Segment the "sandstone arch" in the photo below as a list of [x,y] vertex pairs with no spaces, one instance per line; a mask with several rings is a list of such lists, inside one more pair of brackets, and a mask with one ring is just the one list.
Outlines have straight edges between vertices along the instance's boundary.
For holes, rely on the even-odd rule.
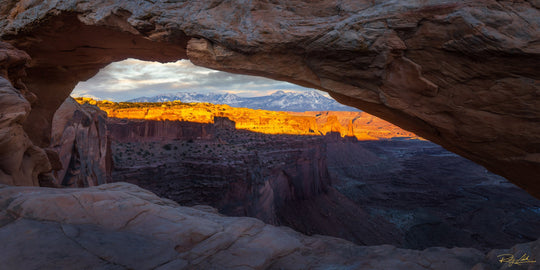
[[[45,0],[25,1],[3,0],[0,10],[0,37],[23,52],[2,44],[1,64],[5,71],[2,76],[9,78],[14,88],[4,82],[1,87],[7,96],[0,101],[4,115],[0,122],[0,144],[8,146],[13,133],[25,137],[21,124],[29,137],[17,149],[4,147],[0,151],[0,180],[13,184],[37,184],[37,178],[49,169],[44,152],[39,148],[48,146],[52,114],[79,81],[88,79],[108,63],[130,57],[146,60],[169,61],[188,58],[195,64],[225,71],[269,77],[327,91],[339,101],[366,111],[414,132],[450,150],[485,166],[490,170],[504,176],[536,197],[540,197],[540,52],[540,11],[536,1],[446,1],[442,4],[438,1],[223,1],[49,1]],[[30,56],[26,77],[22,77],[22,63],[28,59],[24,52]],[[24,181],[30,174],[34,181]],[[17,160],[9,159],[16,152]]]

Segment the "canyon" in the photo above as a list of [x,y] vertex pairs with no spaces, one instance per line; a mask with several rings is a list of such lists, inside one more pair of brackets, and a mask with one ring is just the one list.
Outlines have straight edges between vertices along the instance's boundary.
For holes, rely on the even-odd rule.
[[[85,176],[83,167],[106,171],[112,167],[97,166],[101,152],[78,152],[77,141],[93,138],[83,143],[91,150],[109,142],[105,153],[115,159],[112,174],[106,181],[128,181],[158,194],[161,198],[139,187],[123,183],[112,183],[89,189],[16,189],[0,185],[0,197],[2,204],[0,236],[19,235],[23,229],[26,237],[11,240],[2,247],[3,265],[21,269],[20,256],[33,256],[35,249],[23,249],[24,243],[31,242],[48,250],[22,267],[68,267],[70,260],[80,266],[109,269],[185,269],[206,268],[297,269],[343,266],[376,269],[441,269],[450,266],[454,269],[496,269],[506,266],[498,261],[501,253],[523,252],[536,257],[538,242],[529,242],[540,236],[535,228],[540,227],[540,202],[500,177],[489,173],[483,168],[426,141],[401,138],[363,141],[331,131],[324,135],[265,134],[236,128],[235,121],[215,116],[211,124],[183,121],[110,118],[96,106],[99,102],[87,99],[67,99],[55,115],[55,143],[64,146],[66,158],[60,160],[70,171],[74,157],[87,157],[78,165],[80,176]],[[307,114],[328,116],[334,114],[335,120],[326,118],[334,127],[356,113],[333,112],[315,112]],[[132,116],[151,111],[141,104],[123,104]],[[209,104],[189,104],[190,108],[208,113]],[[73,187],[82,182],[66,181],[58,184]],[[503,250],[509,243],[520,243],[511,250]],[[322,234],[347,239],[364,247]],[[109,108],[120,104],[105,102]],[[286,227],[311,235],[304,236]],[[160,103],[149,107],[165,108]],[[80,186],[94,186],[90,181]],[[341,113],[346,119],[337,118]]]
[[[288,226],[305,233],[344,236],[363,244],[392,243],[394,226],[382,219],[372,218],[373,222],[369,223],[361,222],[368,219],[368,213],[332,188],[326,162],[326,148],[321,138],[289,135],[268,135],[239,130],[225,130],[217,129],[213,139],[164,140],[158,137],[153,140],[122,142],[113,142],[112,146],[115,157],[115,168],[112,175],[114,180],[134,183],[159,195],[187,206],[201,204],[216,207],[220,213],[230,216],[246,216],[255,217],[269,224]],[[328,217],[330,212],[342,214],[333,218]]]
[[77,102],[95,104],[112,116],[108,121],[115,167],[112,176],[113,180],[132,183],[186,206],[209,205],[228,216],[246,216],[258,218],[268,224],[288,226],[307,235],[320,234],[343,238],[361,245],[390,244],[404,248],[423,249],[433,246],[454,247],[472,247],[485,251],[495,247],[502,248],[509,242],[517,243],[535,240],[540,237],[535,228],[540,227],[540,202],[516,187],[503,178],[489,173],[483,168],[424,140],[412,139],[417,137],[373,116],[358,112],[279,112],[256,110],[204,103],[167,102],[163,103],[116,103],[77,97]]
[[[359,215],[377,218],[377,224],[362,223],[361,229],[396,227],[396,233],[404,234],[402,245],[418,249],[443,241],[456,240],[449,245],[472,245],[483,242],[477,249],[433,247],[418,251],[386,245],[362,247],[338,238],[302,235],[284,227],[275,227],[250,218],[224,217],[208,206],[184,207],[129,184],[117,183],[94,186],[108,180],[108,145],[94,138],[84,138],[84,134],[103,135],[101,112],[72,105],[78,113],[65,112],[65,120],[55,127],[54,116],[78,82],[89,79],[109,63],[128,58],[165,62],[188,59],[197,65],[229,72],[272,78],[326,91],[336,100],[379,117],[481,165],[539,198],[540,152],[540,89],[538,64],[540,60],[540,5],[535,1],[273,1],[160,1],[0,0],[0,206],[0,233],[3,240],[1,264],[13,269],[70,267],[76,264],[90,268],[127,269],[223,268],[236,269],[368,268],[379,269],[500,269],[514,266],[497,257],[503,254],[531,256],[523,267],[537,268],[538,240],[520,221],[533,220],[539,209],[519,190],[486,176],[484,170],[470,167],[472,180],[466,183],[441,166],[447,177],[433,179],[422,173],[412,185],[404,179],[414,175],[407,167],[421,167],[423,162],[405,159],[399,163],[394,157],[420,156],[422,161],[442,161],[447,154],[418,144],[411,153],[403,142],[389,142],[385,150],[366,142],[346,144],[340,134],[330,134],[325,156],[342,157],[329,149],[355,150],[339,163],[327,164],[329,177],[349,174],[342,165],[355,161],[354,171],[370,176],[358,182],[344,177],[326,190],[326,173],[319,173],[319,181],[307,187],[307,194],[275,192],[297,196],[338,192],[347,203],[364,204],[373,211],[359,211]],[[290,178],[277,176],[257,206],[272,213],[271,194]],[[505,234],[474,233],[473,228],[484,226],[496,218]],[[445,207],[446,200],[453,204],[444,215],[433,214],[434,207]],[[416,199],[411,208],[387,198]],[[377,173],[376,168],[390,165],[391,179]],[[293,151],[307,168],[316,164],[303,158],[302,151]],[[305,148],[323,157],[322,149],[314,145]],[[328,208],[319,214],[328,216],[341,208]],[[313,210],[301,207],[285,217]],[[149,247],[144,252],[124,248],[132,246]],[[506,242],[520,237],[523,243],[515,245]],[[360,157],[375,161],[367,164],[357,163]],[[85,142],[99,147],[86,152]],[[63,148],[54,138],[70,142]],[[80,154],[100,155],[99,159],[84,157]],[[46,187],[65,185],[84,189]],[[302,145],[292,140],[291,150]],[[223,209],[243,209],[234,205]],[[337,122],[329,116],[324,122]],[[232,124],[223,119],[222,127]],[[500,242],[489,241],[500,236]]]
[[[364,113],[354,112],[316,112],[294,113],[255,110],[203,103],[116,103],[85,98],[67,99],[56,114],[54,123],[58,132],[53,137],[58,145],[64,145],[63,149],[78,149],[73,141],[71,128],[78,128],[78,138],[95,139],[84,143],[90,149],[100,149],[103,144],[108,145],[105,154],[97,152],[66,152],[87,162],[111,159],[104,167],[73,165],[72,161],[62,158],[61,172],[79,170],[78,178],[93,177],[80,168],[95,169],[94,175],[107,175],[107,182],[123,181],[132,183],[185,206],[209,205],[227,216],[254,217],[268,224],[290,227],[308,235],[318,234],[338,237],[363,245],[391,244],[401,248],[423,249],[433,246],[474,248],[485,251],[495,248],[504,248],[507,244],[531,241],[540,236],[534,228],[540,226],[540,202],[498,176],[429,142],[412,138],[416,136]],[[357,140],[366,136],[350,136],[353,118],[356,128],[366,134],[381,137],[363,141]],[[275,134],[274,123],[290,134]],[[242,130],[229,117],[242,122]],[[93,186],[96,181],[88,181],[84,186]],[[91,131],[94,124],[102,132]],[[69,182],[62,182],[62,186],[74,186]],[[297,123],[309,123],[305,127]],[[68,138],[64,143],[59,138]],[[295,120],[300,116],[303,122]]]

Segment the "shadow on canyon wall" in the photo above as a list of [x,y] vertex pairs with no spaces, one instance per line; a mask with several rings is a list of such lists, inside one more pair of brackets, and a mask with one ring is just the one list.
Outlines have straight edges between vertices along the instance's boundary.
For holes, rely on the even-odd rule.
[[110,118],[108,122],[115,166],[112,175],[113,180],[130,182],[187,206],[202,204],[214,206],[224,215],[256,217],[270,224],[288,226],[307,234],[322,234],[340,237],[364,245],[391,244],[406,248],[421,249],[433,246],[459,247],[474,247],[483,250],[506,247],[512,244],[530,241],[540,238],[540,202],[502,177],[490,173],[480,166],[427,141],[401,139],[378,141],[362,141],[332,133],[322,136],[272,135],[236,129],[233,122],[225,118],[216,118],[215,124],[207,124],[172,121],[127,120]]

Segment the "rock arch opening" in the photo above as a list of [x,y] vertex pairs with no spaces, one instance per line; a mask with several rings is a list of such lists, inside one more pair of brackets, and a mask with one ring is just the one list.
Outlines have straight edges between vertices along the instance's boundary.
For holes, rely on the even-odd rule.
[[540,198],[539,121],[540,114],[538,34],[540,14],[537,5],[529,1],[515,2],[491,1],[489,6],[484,2],[450,2],[443,4],[427,1],[410,3],[379,1],[320,1],[307,4],[303,1],[289,1],[285,3],[208,1],[165,1],[160,3],[133,1],[104,2],[64,1],[8,1],[0,8],[1,68],[0,89],[2,93],[0,112],[0,181],[12,185],[39,185],[47,182],[47,174],[55,166],[53,157],[43,148],[49,145],[53,114],[77,83],[91,77],[108,63],[130,57],[147,60],[170,61],[189,59],[198,65],[236,73],[257,75],[291,82],[329,92],[335,99],[381,117],[474,161],[505,177],[535,196]]
[[[371,121],[371,139],[410,136],[405,131],[391,128],[372,117],[368,118],[360,112],[334,113],[274,113],[209,104],[187,104],[181,101],[189,95],[156,103],[123,103],[78,99],[82,105],[72,100],[65,102],[56,113],[52,139],[61,160],[68,168],[54,172],[64,186],[87,186],[106,182],[106,169],[113,160],[112,180],[130,182],[187,206],[210,205],[229,216],[251,216],[275,225],[285,225],[307,234],[321,234],[341,237],[359,244],[391,244],[405,248],[422,249],[433,246],[458,246],[485,249],[505,246],[509,242],[528,241],[538,237],[527,230],[540,221],[536,210],[540,203],[509,184],[503,178],[487,173],[484,169],[429,142],[408,140],[358,141],[367,138],[354,132],[361,128],[368,130]],[[297,135],[275,132],[274,126],[299,129]],[[135,63],[139,68],[143,62],[128,60],[123,68],[118,62],[112,70],[124,70]],[[158,83],[155,88],[164,86],[147,73],[140,80]],[[524,225],[508,231],[505,224],[518,221]],[[103,122],[104,115],[85,101],[94,104],[108,113],[109,119]],[[503,209],[521,208],[521,216],[510,214]],[[482,219],[472,222],[470,212],[462,210],[465,206],[473,208],[472,215]],[[112,141],[108,149],[105,129],[109,130]],[[314,125],[301,126],[305,119],[311,119]],[[120,75],[120,80],[138,75],[128,71],[128,76]],[[151,64],[151,69],[159,70],[159,64]],[[355,127],[346,125],[353,118]],[[102,80],[110,75],[97,74]],[[194,78],[203,85],[203,79]],[[150,98],[141,101],[159,101]]]
[[[277,4],[266,4],[260,7],[266,16],[234,4],[214,6],[208,3],[181,4],[165,3],[176,7],[154,14],[150,5],[140,9],[128,3],[108,6],[58,4],[50,6],[40,2],[26,10],[18,4],[8,5],[3,9],[2,39],[29,54],[31,58],[26,77],[21,80],[37,97],[27,118],[23,123],[25,131],[37,148],[48,145],[52,115],[77,82],[88,79],[107,63],[129,57],[149,60],[170,61],[189,58],[195,64],[225,71],[269,77],[327,91],[340,102],[351,105],[383,118],[485,166],[490,170],[506,177],[535,196],[539,196],[538,129],[538,57],[529,41],[536,39],[538,27],[520,28],[525,30],[516,32],[514,27],[493,28],[490,19],[502,16],[495,6],[486,10],[488,16],[479,17],[471,13],[476,4],[467,3],[469,17],[455,11],[464,8],[459,5],[428,5],[419,3],[402,9],[396,3],[383,8],[378,4],[359,4],[336,7],[322,1],[318,10],[296,3],[284,13],[273,13]],[[528,2],[519,4],[521,8],[507,18],[515,24],[537,25],[538,10],[529,6]],[[471,18],[477,18],[483,31],[477,31],[469,22]],[[483,35],[488,32],[498,39],[489,42]],[[325,24],[303,24],[325,18]],[[517,42],[508,42],[510,36]],[[381,16],[369,16],[375,12]]]

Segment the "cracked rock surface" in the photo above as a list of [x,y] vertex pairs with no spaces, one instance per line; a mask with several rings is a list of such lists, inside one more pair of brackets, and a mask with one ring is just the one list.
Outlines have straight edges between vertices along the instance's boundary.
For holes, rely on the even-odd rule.
[[207,206],[183,207],[170,200],[164,199],[134,185],[125,183],[116,183],[81,189],[64,189],[0,186],[0,238],[2,242],[0,249],[0,264],[7,269],[215,269],[472,269],[498,269],[503,266],[495,260],[497,254],[527,251],[531,257],[540,257],[540,241],[518,245],[511,250],[495,250],[486,255],[477,250],[469,248],[430,248],[422,251],[399,249],[389,245],[373,246],[359,246],[337,238],[318,236],[305,236],[286,227],[274,227],[252,218],[223,216],[216,213],[215,209]]

